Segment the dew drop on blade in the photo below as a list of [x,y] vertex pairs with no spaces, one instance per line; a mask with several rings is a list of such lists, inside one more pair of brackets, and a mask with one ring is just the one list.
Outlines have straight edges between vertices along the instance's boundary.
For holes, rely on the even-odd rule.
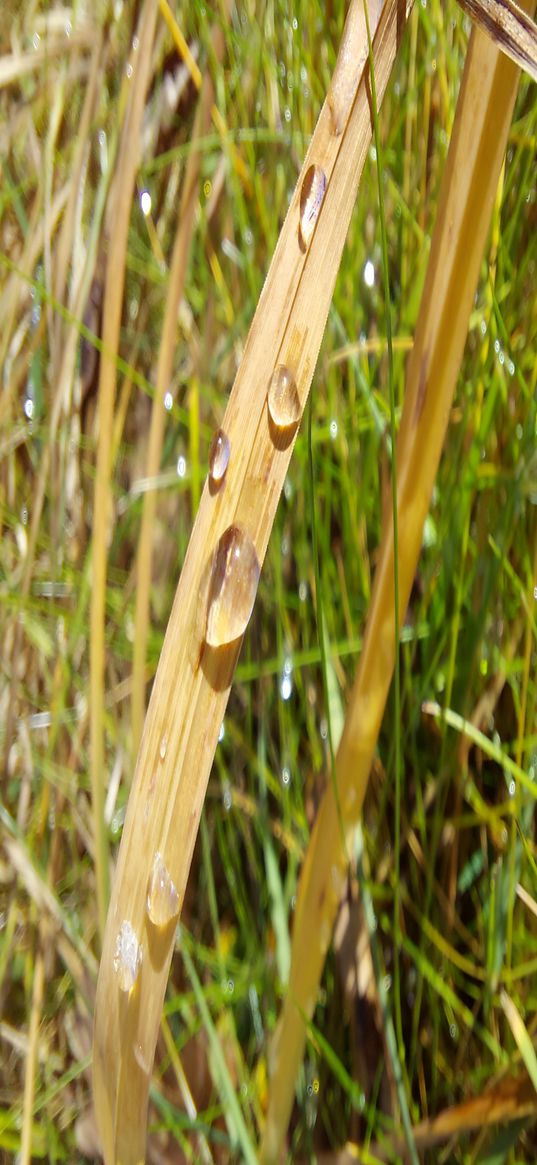
[[218,647],[231,643],[244,633],[252,612],[260,573],[259,561],[251,538],[241,526],[232,525],[222,534],[215,551],[211,571],[205,640],[210,647]]
[[220,483],[225,476],[230,458],[230,443],[228,437],[220,427],[215,433],[212,441],[209,453],[209,474],[212,482],[216,483]]
[[114,970],[117,976],[120,989],[124,992],[130,992],[136,981],[142,960],[142,950],[130,921],[124,920],[117,935],[113,963]]
[[179,896],[175,885],[168,871],[161,854],[157,850],[155,854],[148,886],[147,899],[147,912],[150,920],[155,926],[164,927],[179,913]]
[[326,176],[322,168],[316,165],[311,165],[306,173],[302,185],[300,197],[300,239],[304,250],[308,247],[315,229],[326,190]]
[[295,379],[288,367],[284,365],[278,365],[273,373],[268,390],[268,406],[270,415],[276,427],[284,429],[296,425],[300,418],[301,407]]

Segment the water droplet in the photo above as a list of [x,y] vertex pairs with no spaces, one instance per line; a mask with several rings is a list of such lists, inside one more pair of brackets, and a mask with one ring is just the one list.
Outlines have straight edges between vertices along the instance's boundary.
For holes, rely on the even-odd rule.
[[293,689],[293,684],[291,676],[284,675],[281,681],[280,689],[281,697],[283,701],[287,701],[290,699]]
[[123,921],[117,936],[113,961],[114,970],[117,975],[120,989],[125,992],[130,992],[135,984],[142,961],[142,950],[130,921]]
[[165,395],[164,400],[164,408],[169,412],[172,408],[173,402],[173,398],[171,392],[167,391]]
[[283,786],[288,786],[290,781],[290,776],[291,776],[289,768],[286,766],[282,769],[281,776]]
[[219,483],[224,479],[229,462],[230,454],[230,443],[228,437],[220,427],[214,434],[209,453],[209,470],[210,478],[213,483]]
[[28,419],[32,419],[34,412],[34,403],[32,399],[28,397],[24,402],[24,413]]
[[168,739],[167,735],[164,735],[161,740],[160,744],[159,753],[161,761],[164,761],[166,755],[168,743]]
[[175,885],[168,871],[161,854],[157,851],[155,854],[147,892],[147,912],[151,921],[155,926],[164,927],[179,913],[179,896]]
[[218,740],[219,744],[224,738],[225,734],[225,725],[224,721],[222,721],[219,732],[218,736]]
[[299,234],[301,245],[305,251],[309,245],[315,229],[326,190],[326,176],[322,168],[316,165],[311,165],[307,171],[302,184],[300,199],[300,229]]
[[246,531],[238,525],[230,525],[220,539],[214,555],[211,573],[205,640],[210,647],[219,647],[234,641],[244,633],[252,612],[260,573],[260,568],[254,544]]
[[355,97],[360,77],[367,54],[367,39],[362,4],[351,4],[342,37],[328,97],[332,131],[337,137],[342,133]]
[[332,440],[335,440],[338,434],[338,423],[334,418],[330,423],[330,436]]
[[364,265],[363,273],[363,277],[365,285],[369,288],[373,287],[375,283],[375,268],[373,263],[369,258]]
[[140,195],[140,204],[141,210],[144,216],[147,217],[151,214],[152,202],[151,195],[148,190],[143,190]]
[[181,479],[185,477],[187,466],[186,460],[184,456],[181,455],[178,457],[176,469],[177,475]]
[[267,397],[269,412],[273,422],[278,428],[285,429],[297,424],[300,417],[301,407],[295,379],[292,373],[287,366],[280,364],[276,368],[270,381]]

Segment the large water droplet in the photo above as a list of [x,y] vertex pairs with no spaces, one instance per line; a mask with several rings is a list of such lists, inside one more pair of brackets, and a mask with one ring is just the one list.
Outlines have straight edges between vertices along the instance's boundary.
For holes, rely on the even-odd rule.
[[230,443],[228,437],[220,427],[215,433],[210,447],[209,456],[209,472],[212,483],[219,484],[225,476],[230,458]]
[[260,571],[256,550],[250,537],[242,527],[232,524],[221,537],[215,552],[212,566],[209,593],[205,640],[210,647],[218,647],[234,641],[243,634],[250,618],[256,594]]
[[130,992],[136,981],[142,960],[142,950],[130,921],[123,921],[117,936],[113,961],[114,970],[117,975],[120,989],[125,992]]
[[179,896],[175,885],[168,871],[161,854],[157,851],[155,854],[147,892],[147,910],[149,918],[155,926],[164,927],[179,913]]
[[273,373],[268,390],[268,406],[271,418],[276,426],[284,429],[296,425],[300,417],[301,407],[295,379],[288,367],[284,365],[278,365]]
[[300,199],[300,240],[304,251],[308,247],[315,229],[326,190],[326,176],[322,168],[316,165],[311,165],[307,171],[302,184]]

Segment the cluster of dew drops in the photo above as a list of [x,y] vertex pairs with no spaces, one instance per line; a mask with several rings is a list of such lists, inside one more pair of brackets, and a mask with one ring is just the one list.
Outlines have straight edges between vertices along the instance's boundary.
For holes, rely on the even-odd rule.
[[[230,643],[242,635],[250,619],[258,584],[260,569],[253,541],[245,529],[238,525],[230,525],[222,535],[216,547],[211,574],[205,639],[209,647],[218,648]],[[300,418],[301,403],[294,371],[285,364],[278,364],[271,377],[267,392],[267,406],[271,424],[280,432],[295,429]],[[180,905],[178,891],[158,850],[154,858],[147,891],[146,907],[148,919],[153,926],[163,928],[178,916]],[[300,197],[298,240],[301,251],[306,252],[313,236],[325,195],[327,182],[324,170],[315,164],[309,167],[303,180]],[[142,946],[130,921],[124,919],[117,934],[113,962],[120,989],[128,994],[135,985],[142,962]],[[209,482],[212,490],[220,489],[225,479],[231,455],[230,438],[219,428],[213,438],[209,454]],[[331,104],[332,133],[340,134],[344,118],[343,101],[350,102],[344,86],[333,87]]]
[[[154,857],[147,890],[146,909],[149,921],[155,928],[165,928],[178,917],[180,906],[179,894],[161,854],[157,851]],[[113,960],[113,966],[117,977],[119,988],[127,994],[134,988],[142,962],[142,946],[130,921],[124,919],[117,935]]]
[[[215,550],[210,579],[205,640],[209,647],[218,648],[233,642],[243,634],[251,616],[261,570],[252,538],[242,526],[233,523],[222,535]],[[271,376],[267,391],[267,403],[270,425],[276,433],[292,432],[297,427],[301,413],[301,404],[295,373],[287,364],[279,363]],[[312,164],[306,172],[301,189],[298,239],[300,248],[303,252],[307,251],[317,223],[326,188],[326,176],[321,167]],[[209,485],[213,492],[221,488],[226,476],[231,454],[229,437],[221,428],[214,435],[209,454]]]

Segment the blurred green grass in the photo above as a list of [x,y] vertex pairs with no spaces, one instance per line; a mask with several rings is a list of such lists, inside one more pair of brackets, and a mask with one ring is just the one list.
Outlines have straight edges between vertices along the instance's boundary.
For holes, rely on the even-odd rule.
[[[534,798],[501,767],[503,752],[536,778],[535,626],[537,461],[536,456],[535,148],[537,112],[530,83],[521,83],[501,190],[473,313],[458,391],[401,646],[403,792],[400,873],[405,925],[400,967],[406,1079],[413,1121],[479,1093],[500,1068],[519,1061],[498,1001],[503,985],[526,1017],[535,1010],[536,921],[515,893],[518,882],[536,903]],[[45,985],[39,1037],[32,1158],[58,1161],[84,1158],[81,1120],[91,1101],[88,1062],[96,925],[89,801],[87,711],[89,570],[95,442],[95,382],[82,397],[75,383],[50,444],[54,320],[60,316],[51,281],[57,234],[43,232],[43,195],[69,184],[84,90],[88,49],[53,51],[57,36],[48,7],[28,3],[12,18],[11,51],[51,46],[41,65],[0,91],[4,141],[0,203],[0,293],[4,298],[1,500],[2,721],[17,678],[14,730],[6,745],[1,828],[25,857],[26,878],[3,847],[1,868],[0,996],[2,1003],[0,1148],[7,1161],[17,1152],[36,950],[45,942]],[[175,1046],[183,1056],[199,1118],[186,1118],[165,1043],[158,1046],[149,1160],[177,1140],[186,1161],[206,1152],[216,1161],[231,1159],[221,1112],[227,1095],[210,1050],[218,1035],[229,1079],[252,1140],[266,1101],[265,1053],[283,989],[297,873],[320,790],[330,768],[316,606],[306,426],[299,436],[218,748],[181,927],[196,980],[176,956],[165,1011]],[[203,141],[202,190],[181,317],[162,463],[164,481],[156,523],[149,667],[154,672],[188,539],[213,429],[219,421],[302,157],[326,91],[343,22],[342,4],[248,4],[224,18],[196,3],[176,16],[203,69],[214,69],[216,103],[227,125],[226,140],[212,133]],[[375,160],[366,165],[312,390],[314,499],[324,614],[343,705],[359,652],[388,477],[389,406]],[[188,80],[168,123],[162,97],[177,79],[178,61],[167,34],[161,32],[138,187],[150,192],[157,248],[139,204],[131,213],[122,348],[125,361],[137,350],[135,373],[116,467],[107,595],[107,808],[112,843],[119,836],[131,772],[129,693],[140,489],[166,282],[160,254],[169,255],[196,102]],[[416,7],[381,113],[397,400],[401,402],[406,341],[413,333],[468,32],[458,7],[435,2]],[[304,1069],[291,1131],[291,1161],[358,1139],[377,1141],[396,1124],[377,991],[348,988],[354,957],[350,935],[365,925],[351,896],[342,908]],[[394,721],[389,703],[364,811],[363,838],[377,954],[389,1004],[393,961]],[[80,199],[78,262],[83,262],[97,194],[119,115],[121,80],[134,27],[132,7],[119,5],[107,18],[105,67]],[[519,1129],[516,1146],[497,1150],[494,1131],[424,1160],[533,1162],[536,1134]],[[31,871],[47,882],[82,952],[78,980],[57,953],[54,926],[46,937]],[[487,691],[494,691],[479,727],[497,744],[499,761],[422,712],[423,700],[435,701],[469,720]],[[28,597],[20,591],[43,450],[52,456]],[[221,18],[227,42],[222,69],[209,52],[209,29]],[[37,256],[26,278],[10,283],[10,268],[33,243]],[[63,75],[59,132],[52,134],[53,97]],[[24,628],[20,655],[11,654],[16,619]],[[197,1003],[200,984],[213,1021],[209,1028]],[[231,142],[245,165],[247,183],[237,174]]]

